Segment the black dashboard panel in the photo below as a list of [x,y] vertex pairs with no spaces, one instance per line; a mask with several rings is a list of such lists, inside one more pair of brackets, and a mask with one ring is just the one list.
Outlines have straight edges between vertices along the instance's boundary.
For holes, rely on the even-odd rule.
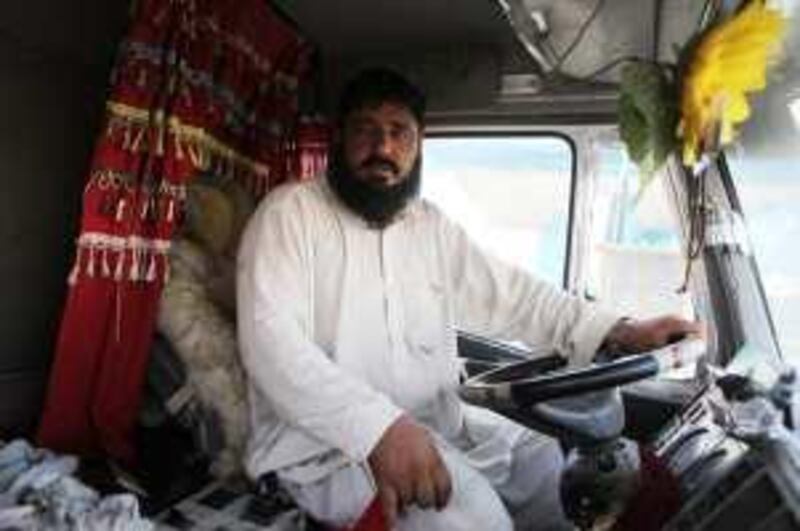
[[800,508],[800,500],[789,484],[800,485],[800,474],[782,469],[782,473],[777,475],[775,452],[782,452],[780,446],[767,444],[751,446],[731,436],[729,428],[730,420],[726,412],[728,405],[719,393],[712,390],[701,395],[684,409],[662,433],[655,442],[656,453],[678,479],[682,496],[681,511],[670,520],[665,529],[685,531],[762,530],[769,531],[800,530],[797,513]]

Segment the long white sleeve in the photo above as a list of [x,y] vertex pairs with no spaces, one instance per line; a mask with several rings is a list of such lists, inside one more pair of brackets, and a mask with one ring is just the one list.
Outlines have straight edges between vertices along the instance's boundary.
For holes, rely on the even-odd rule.
[[571,295],[535,277],[529,273],[499,260],[479,249],[461,228],[443,218],[442,232],[449,261],[455,299],[456,324],[466,331],[490,337],[522,340],[532,345],[551,345],[576,364],[584,364],[590,361],[607,333],[620,316]]
[[278,192],[276,198],[268,198],[251,221],[241,246],[237,285],[239,332],[243,362],[251,381],[282,420],[331,447],[340,450],[353,461],[364,461],[385,430],[403,412],[385,396],[339,366],[313,340],[313,300],[312,249],[304,223],[303,210]]

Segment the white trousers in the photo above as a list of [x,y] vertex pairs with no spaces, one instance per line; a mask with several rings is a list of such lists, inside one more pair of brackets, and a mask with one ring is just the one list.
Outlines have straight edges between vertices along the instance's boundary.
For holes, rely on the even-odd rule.
[[[486,410],[468,417],[465,436],[453,442],[436,439],[438,448],[450,473],[453,488],[450,501],[443,510],[408,508],[398,521],[395,530],[400,531],[537,531],[574,529],[563,516],[559,496],[559,482],[564,458],[556,440],[529,431]],[[354,524],[372,501],[377,493],[367,464],[352,464],[339,469],[320,480],[304,484],[288,480],[279,473],[282,483],[301,507],[321,522],[337,527],[346,527]]]

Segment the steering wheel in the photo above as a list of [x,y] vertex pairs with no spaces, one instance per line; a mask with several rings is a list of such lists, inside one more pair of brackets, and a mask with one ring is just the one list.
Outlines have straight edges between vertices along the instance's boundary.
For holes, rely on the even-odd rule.
[[563,368],[544,373],[540,372],[541,363],[536,360],[524,360],[479,374],[463,383],[458,393],[467,402],[492,409],[532,427],[556,435],[591,441],[609,440],[620,434],[624,425],[624,414],[618,386],[654,376],[662,371],[683,366],[695,361],[705,352],[706,346],[703,340],[691,337],[647,353],[633,355],[602,363],[597,363],[584,368]]

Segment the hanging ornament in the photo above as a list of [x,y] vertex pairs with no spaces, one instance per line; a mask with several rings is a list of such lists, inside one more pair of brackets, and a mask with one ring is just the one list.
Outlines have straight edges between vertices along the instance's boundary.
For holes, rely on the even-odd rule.
[[785,20],[779,11],[769,8],[762,0],[751,0],[735,13],[708,28],[684,54],[686,68],[681,82],[679,135],[682,143],[682,161],[690,168],[699,162],[703,154],[714,153],[734,139],[735,128],[750,117],[749,94],[766,88],[766,71],[769,64],[776,58],[780,40],[784,32]]
[[678,118],[675,83],[666,68],[651,61],[637,60],[627,64],[623,70],[618,107],[618,115],[620,136],[626,146],[629,158],[638,165],[640,172],[640,191],[644,190],[654,174],[664,163],[676,147],[675,130]]

